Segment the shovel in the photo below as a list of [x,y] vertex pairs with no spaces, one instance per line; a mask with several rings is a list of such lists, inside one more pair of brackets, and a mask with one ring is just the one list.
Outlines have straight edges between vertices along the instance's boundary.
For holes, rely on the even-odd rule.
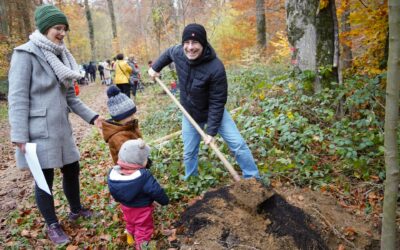
[[[205,133],[196,122],[185,109],[175,97],[161,80],[157,77],[155,79],[161,86],[164,90],[171,98],[183,113],[204,140],[207,136]],[[240,181],[240,177],[233,167],[228,161],[225,157],[220,151],[214,142],[209,143],[210,147],[211,147],[222,162],[226,168],[232,176],[235,181]]]

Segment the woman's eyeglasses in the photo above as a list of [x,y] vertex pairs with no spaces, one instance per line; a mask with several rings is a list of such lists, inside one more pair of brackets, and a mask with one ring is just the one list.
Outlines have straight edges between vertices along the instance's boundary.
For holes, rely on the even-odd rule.
[[61,34],[61,33],[65,32],[63,33],[68,33],[69,29],[68,31],[65,27],[61,26],[55,26],[51,28],[57,31],[57,32]]

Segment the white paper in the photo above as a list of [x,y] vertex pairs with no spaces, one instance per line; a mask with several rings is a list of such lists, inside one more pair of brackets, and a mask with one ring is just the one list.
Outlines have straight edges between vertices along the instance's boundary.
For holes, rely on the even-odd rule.
[[49,188],[40,165],[36,152],[36,147],[37,147],[36,143],[26,143],[25,146],[26,154],[25,152],[25,157],[26,159],[31,172],[39,188],[51,195],[52,195]]

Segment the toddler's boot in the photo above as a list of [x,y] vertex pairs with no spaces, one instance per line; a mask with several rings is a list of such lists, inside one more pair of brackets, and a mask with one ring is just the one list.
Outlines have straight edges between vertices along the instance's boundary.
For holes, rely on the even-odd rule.
[[133,246],[134,244],[134,239],[132,235],[126,230],[125,233],[126,231],[127,239],[127,243],[129,246]]

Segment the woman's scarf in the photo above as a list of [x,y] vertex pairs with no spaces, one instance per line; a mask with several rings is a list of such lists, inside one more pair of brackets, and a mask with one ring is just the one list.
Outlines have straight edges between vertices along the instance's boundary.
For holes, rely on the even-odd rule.
[[66,88],[73,86],[73,80],[77,80],[81,78],[78,66],[73,56],[65,46],[63,42],[59,45],[56,44],[51,41],[44,35],[37,30],[28,37],[32,42],[41,49],[47,61],[53,70],[60,82],[63,83]]
[[120,167],[120,173],[124,175],[129,175],[135,172],[140,169],[144,168],[146,167],[138,164],[136,164],[124,162],[120,160],[119,159],[117,163]]

